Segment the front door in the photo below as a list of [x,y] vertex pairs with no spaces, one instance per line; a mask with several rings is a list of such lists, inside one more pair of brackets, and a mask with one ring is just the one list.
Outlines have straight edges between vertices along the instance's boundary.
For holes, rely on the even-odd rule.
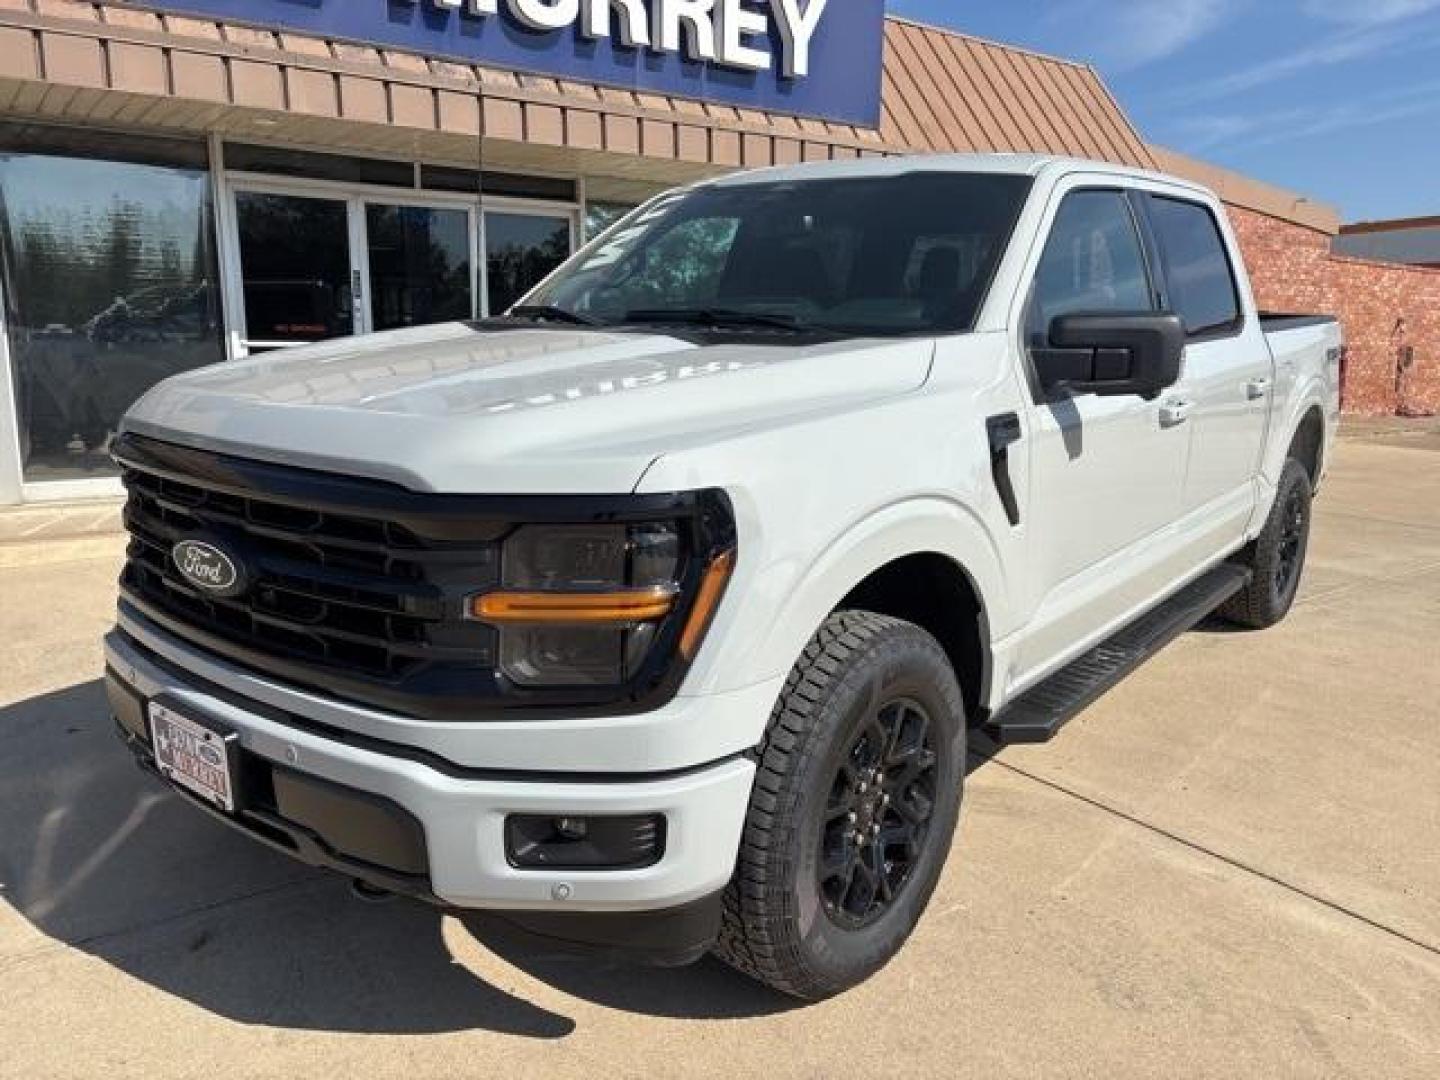
[[244,330],[240,336],[242,355],[314,342],[362,331],[358,316],[361,282],[352,257],[350,206],[345,199],[245,189],[234,193]]
[[471,212],[463,207],[366,202],[364,216],[369,302],[369,331],[380,331],[473,318],[475,274]]
[[[1160,401],[1063,393],[1045,396],[1036,391],[1029,422],[1030,490],[1024,521],[1029,554],[1023,587],[1031,613],[1013,682],[1027,685],[1071,657],[1125,617],[1156,588],[1164,533],[1180,512],[1190,432],[1161,425]],[[1077,187],[1062,195],[1034,274],[1025,312],[1025,367],[1030,371],[1035,353],[1050,349],[1049,326],[1057,316],[1078,312],[1140,312],[1158,310],[1158,294],[1131,200],[1120,190]]]

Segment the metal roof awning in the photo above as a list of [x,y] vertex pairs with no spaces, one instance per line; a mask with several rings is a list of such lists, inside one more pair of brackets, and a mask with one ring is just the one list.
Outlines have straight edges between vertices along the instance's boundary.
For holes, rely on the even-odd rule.
[[480,136],[488,163],[612,177],[649,186],[685,182],[728,169],[903,152],[1034,151],[1070,154],[1150,167],[1155,161],[1093,69],[894,18],[887,19],[882,124],[877,130],[490,68],[283,31],[160,13],[120,4],[56,0],[0,0],[0,113],[102,126],[220,134],[323,147],[471,163]]

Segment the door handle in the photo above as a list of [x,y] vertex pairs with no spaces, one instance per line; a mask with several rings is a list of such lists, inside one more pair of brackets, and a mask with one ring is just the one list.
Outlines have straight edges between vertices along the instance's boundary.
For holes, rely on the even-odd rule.
[[1166,402],[1161,406],[1159,415],[1161,428],[1172,428],[1184,424],[1189,420],[1194,408],[1194,402],[1186,400],[1175,399]]
[[1260,400],[1269,394],[1272,384],[1271,380],[1267,378],[1250,380],[1246,385],[1247,400],[1252,401]]

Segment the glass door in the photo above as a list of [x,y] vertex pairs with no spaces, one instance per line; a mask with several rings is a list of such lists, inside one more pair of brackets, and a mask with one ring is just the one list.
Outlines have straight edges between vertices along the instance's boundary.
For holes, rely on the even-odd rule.
[[538,284],[570,256],[574,246],[575,214],[570,210],[536,211],[506,210],[485,212],[486,285],[487,315],[500,315]]
[[271,179],[244,173],[229,178],[230,353],[236,358],[345,336],[475,318],[480,314],[502,313],[569,257],[575,246],[577,214],[571,205],[484,200],[419,191],[413,196],[327,182]]
[[346,199],[242,189],[235,192],[235,211],[244,317],[243,349],[248,353],[309,343],[360,332],[355,311],[361,284],[352,266],[350,208]]
[[430,205],[402,205],[370,202],[365,205],[366,264],[368,272],[369,316],[368,331],[380,331],[470,318],[474,317],[475,268],[471,214],[467,208]]

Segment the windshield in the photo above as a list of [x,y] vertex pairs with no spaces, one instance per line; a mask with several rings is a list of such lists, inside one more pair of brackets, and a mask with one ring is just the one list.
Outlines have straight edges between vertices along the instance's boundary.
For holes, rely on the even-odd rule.
[[820,179],[708,186],[662,196],[633,213],[584,249],[515,307],[511,314],[598,325],[669,322],[710,327],[754,326],[868,336],[958,332],[971,329],[1031,184],[1029,177],[980,173],[924,172],[884,177]]

